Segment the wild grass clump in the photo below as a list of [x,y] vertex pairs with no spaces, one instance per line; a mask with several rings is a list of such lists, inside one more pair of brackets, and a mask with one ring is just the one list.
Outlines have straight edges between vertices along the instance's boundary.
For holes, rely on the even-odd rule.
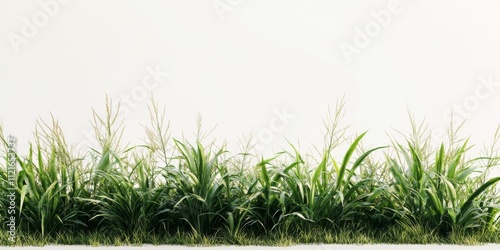
[[[123,124],[118,118],[119,106],[107,100],[104,116],[93,110],[92,124],[98,145],[84,152],[76,151],[67,144],[61,128],[53,116],[50,123],[38,121],[35,131],[35,140],[29,145],[27,155],[16,155],[18,170],[15,182],[18,244],[46,244],[50,243],[103,245],[142,244],[257,244],[338,243],[450,243],[500,242],[500,218],[499,177],[490,175],[491,170],[499,165],[498,142],[500,138],[500,130],[496,131],[492,146],[476,157],[467,157],[470,150],[469,140],[458,138],[459,128],[450,127],[449,140],[435,147],[424,124],[417,124],[411,116],[412,131],[392,138],[391,145],[366,149],[361,145],[366,132],[351,137],[341,124],[344,112],[344,101],[338,102],[336,110],[330,113],[325,121],[323,147],[318,149],[316,155],[302,152],[291,143],[282,151],[268,157],[252,153],[252,143],[249,139],[243,145],[241,153],[231,154],[224,145],[208,142],[201,131],[201,120],[195,141],[171,137],[165,114],[153,100],[149,108],[151,121],[145,128],[144,144],[132,146],[122,144]],[[0,124],[1,153],[5,160],[0,162],[0,222],[6,224],[9,188],[7,177],[7,140]],[[12,244],[6,240],[1,240],[1,245]]]
[[[407,137],[406,143],[400,143],[394,140],[392,147],[395,153],[395,157],[387,156],[387,162],[391,174],[389,180],[391,184],[393,201],[391,210],[395,212],[397,223],[408,226],[420,225],[437,230],[443,235],[447,235],[454,231],[473,230],[498,230],[499,197],[498,190],[494,188],[500,177],[489,178],[490,169],[498,165],[498,152],[494,146],[483,156],[470,159],[465,156],[470,147],[467,139],[456,139],[457,130],[450,130],[450,140],[447,146],[443,144],[436,148],[432,148],[429,137],[425,138],[425,128],[422,123],[419,127],[413,125],[413,133]],[[498,142],[500,134],[497,129],[494,138],[494,145]]]

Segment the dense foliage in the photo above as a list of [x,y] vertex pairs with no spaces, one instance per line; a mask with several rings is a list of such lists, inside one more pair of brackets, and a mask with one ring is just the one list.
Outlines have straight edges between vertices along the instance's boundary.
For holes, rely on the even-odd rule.
[[[92,123],[100,146],[83,153],[74,151],[68,146],[56,119],[49,124],[42,122],[37,123],[36,135],[27,155],[16,155],[18,171],[13,192],[8,181],[7,164],[8,139],[0,129],[5,160],[0,163],[0,220],[4,226],[9,220],[8,209],[10,202],[9,193],[16,192],[17,235],[44,237],[53,237],[68,232],[80,235],[93,235],[99,232],[125,236],[190,234],[193,238],[221,235],[230,239],[238,239],[242,235],[265,236],[281,234],[309,234],[316,230],[362,232],[392,232],[393,227],[419,234],[431,233],[443,238],[466,232],[498,235],[500,230],[500,200],[497,185],[500,178],[489,174],[493,168],[498,167],[498,153],[495,146],[474,159],[466,156],[470,148],[467,140],[458,139],[454,130],[450,130],[449,141],[433,148],[424,126],[417,126],[412,119],[412,132],[387,146],[365,149],[360,145],[365,133],[349,138],[340,124],[343,113],[343,102],[339,103],[336,111],[325,119],[325,144],[315,157],[301,152],[290,144],[289,149],[269,157],[253,154],[250,140],[240,154],[232,154],[212,143],[203,143],[204,137],[200,132],[195,142],[171,139],[165,117],[154,102],[150,105],[151,123],[146,129],[145,144],[123,149],[120,142],[123,129],[111,102],[106,104],[106,115],[100,117],[95,111]],[[343,157],[337,159],[332,152],[346,147]],[[499,140],[498,130],[493,143]]]

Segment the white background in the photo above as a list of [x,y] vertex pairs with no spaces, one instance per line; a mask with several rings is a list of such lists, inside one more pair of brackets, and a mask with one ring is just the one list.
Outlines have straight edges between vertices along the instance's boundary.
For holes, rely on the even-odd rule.
[[[143,136],[140,125],[148,122],[147,107],[150,94],[165,108],[172,127],[172,135],[177,138],[192,133],[196,126],[196,115],[202,114],[206,130],[218,125],[212,135],[229,141],[234,146],[238,139],[252,131],[259,137],[270,125],[276,115],[273,110],[284,110],[295,115],[286,126],[273,134],[274,140],[266,144],[266,149],[285,145],[284,137],[303,146],[321,145],[323,121],[329,106],[333,108],[337,100],[345,95],[346,105],[345,125],[350,125],[350,132],[360,133],[369,129],[365,145],[383,145],[388,142],[386,134],[394,129],[409,133],[408,109],[419,121],[426,118],[431,131],[443,131],[448,124],[444,117],[457,105],[465,106],[469,119],[461,135],[472,136],[472,143],[489,143],[500,120],[498,109],[500,105],[500,1],[409,1],[351,1],[301,1],[237,0],[203,1],[182,0],[175,1],[149,0],[133,1],[73,0],[63,4],[54,0],[30,1],[0,0],[0,117],[6,133],[17,135],[21,151],[27,148],[37,119],[50,120],[50,113],[58,118],[69,142],[76,143],[85,140],[93,108],[104,115],[105,94],[117,102],[143,88],[142,79],[149,74],[147,68],[158,68],[170,74],[145,95],[133,99],[135,107],[125,117],[126,139],[136,141]],[[357,53],[347,56],[341,48],[356,45],[355,40],[367,32],[366,27],[371,34],[362,46],[357,46]],[[37,28],[26,36],[26,20]],[[390,13],[383,23],[377,20],[377,13]],[[492,80],[489,91],[479,78]],[[52,3],[47,9],[42,3]]]

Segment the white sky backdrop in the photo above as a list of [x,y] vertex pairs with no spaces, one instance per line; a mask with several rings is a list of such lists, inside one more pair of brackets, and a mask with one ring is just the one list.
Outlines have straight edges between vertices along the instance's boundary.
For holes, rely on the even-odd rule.
[[[104,114],[105,93],[116,101],[140,87],[149,67],[168,71],[169,75],[152,92],[162,107],[166,107],[174,138],[194,131],[196,114],[202,114],[206,130],[217,124],[214,135],[235,142],[241,135],[264,130],[275,116],[272,109],[285,110],[296,115],[271,144],[285,146],[282,135],[295,143],[299,139],[303,148],[311,144],[321,145],[322,121],[329,105],[333,107],[337,99],[345,95],[347,112],[344,125],[352,124],[351,131],[360,133],[369,129],[365,145],[382,145],[387,143],[386,133],[393,128],[406,132],[410,129],[407,108],[420,120],[426,118],[432,130],[445,129],[448,123],[442,118],[457,104],[468,104],[470,114],[463,136],[471,135],[474,143],[488,143],[500,121],[500,1],[409,1],[352,1],[278,1],[260,0],[174,1],[152,0],[130,1],[74,0],[48,8],[53,14],[34,36],[15,46],[10,40],[14,34],[23,37],[24,19],[39,18],[38,23],[43,22],[44,8],[36,1],[0,0],[0,117],[6,132],[20,137],[19,148],[26,149],[37,118],[50,120],[50,111],[59,120],[69,141],[75,143],[85,139],[84,131],[88,130],[92,106]],[[391,18],[367,44],[347,60],[341,49],[343,42],[353,45],[358,31],[377,21],[372,12],[389,11],[391,3],[397,7],[397,13],[392,13]],[[148,122],[147,97],[125,117],[127,139],[143,137],[140,125]],[[214,7],[214,1],[221,6],[235,5],[220,16]],[[489,92],[479,81],[478,77],[494,80]],[[480,96],[475,92],[481,87]]]

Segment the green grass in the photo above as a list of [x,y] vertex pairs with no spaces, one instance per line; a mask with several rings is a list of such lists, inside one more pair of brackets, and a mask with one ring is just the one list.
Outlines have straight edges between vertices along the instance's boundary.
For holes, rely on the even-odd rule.
[[[94,110],[92,122],[98,146],[86,152],[75,152],[67,145],[62,130],[54,117],[50,123],[38,122],[34,140],[29,146],[27,155],[17,155],[19,170],[15,183],[17,238],[14,244],[8,240],[7,227],[0,229],[0,245],[36,245],[59,244],[110,245],[174,244],[191,245],[279,245],[329,243],[356,244],[380,243],[403,244],[465,244],[500,243],[500,201],[498,184],[500,178],[489,173],[500,164],[497,143],[500,139],[500,131],[495,132],[493,145],[478,156],[469,157],[469,140],[457,137],[459,128],[450,127],[449,140],[434,148],[424,124],[416,124],[411,116],[412,133],[391,137],[392,144],[366,149],[361,145],[366,132],[349,137],[341,125],[344,103],[339,101],[336,110],[325,119],[324,145],[315,156],[302,152],[290,143],[283,151],[269,157],[252,153],[252,141],[247,141],[240,153],[228,153],[225,146],[207,142],[200,125],[195,142],[171,138],[165,116],[154,101],[150,105],[151,123],[145,127],[144,144],[124,147],[121,142],[124,126],[118,119],[118,109],[108,100],[105,115],[101,116]],[[0,164],[0,223],[6,225],[10,191],[7,181],[7,139],[0,124],[1,152],[4,159]]]
[[[264,235],[255,233],[247,232],[233,236],[226,232],[221,232],[217,234],[196,236],[188,232],[154,234],[141,232],[136,232],[131,235],[110,233],[106,231],[80,232],[63,232],[43,237],[39,234],[19,234],[16,245],[23,246],[66,245],[86,245],[95,246],[156,245],[216,246],[224,245],[261,246],[288,246],[302,244],[432,244],[445,244],[478,245],[492,243],[498,243],[500,239],[500,234],[491,232],[484,233],[470,232],[458,232],[446,237],[442,237],[437,232],[416,227],[410,230],[398,226],[390,227],[383,231],[350,226],[336,230],[321,228],[311,228],[306,231],[298,233],[276,232]],[[0,245],[13,245],[7,239],[8,235],[4,232],[0,232]]]

